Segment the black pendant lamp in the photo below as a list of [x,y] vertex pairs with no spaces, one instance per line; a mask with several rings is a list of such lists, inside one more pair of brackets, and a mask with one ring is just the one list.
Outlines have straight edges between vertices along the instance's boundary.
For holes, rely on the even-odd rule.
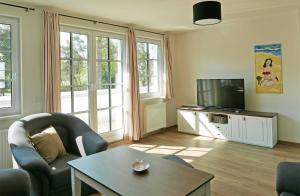
[[201,25],[203,26],[216,24],[221,22],[222,19],[221,14],[221,3],[217,1],[203,1],[198,3],[193,6],[193,23],[196,25]]

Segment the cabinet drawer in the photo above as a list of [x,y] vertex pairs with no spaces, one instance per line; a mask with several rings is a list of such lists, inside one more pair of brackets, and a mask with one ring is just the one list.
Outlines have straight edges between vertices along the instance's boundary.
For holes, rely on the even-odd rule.
[[227,139],[228,135],[228,124],[223,124],[213,123],[209,123],[209,126],[212,133],[216,138],[225,139]]

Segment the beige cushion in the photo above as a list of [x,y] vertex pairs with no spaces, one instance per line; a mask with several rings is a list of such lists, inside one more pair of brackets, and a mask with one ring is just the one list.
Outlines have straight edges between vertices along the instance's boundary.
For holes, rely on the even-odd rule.
[[50,127],[46,129],[39,133],[29,137],[31,142],[42,157],[49,163],[53,162],[57,157],[60,157],[66,154],[66,151],[62,142],[54,127],[50,126]]

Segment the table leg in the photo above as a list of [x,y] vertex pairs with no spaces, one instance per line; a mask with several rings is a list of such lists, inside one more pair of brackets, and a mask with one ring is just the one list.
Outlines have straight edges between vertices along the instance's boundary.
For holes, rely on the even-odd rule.
[[73,168],[71,168],[71,176],[72,196],[81,196],[81,181],[80,179],[76,177],[76,170]]
[[207,183],[203,185],[199,188],[190,194],[188,195],[191,196],[211,196],[211,193],[210,182],[207,182]]

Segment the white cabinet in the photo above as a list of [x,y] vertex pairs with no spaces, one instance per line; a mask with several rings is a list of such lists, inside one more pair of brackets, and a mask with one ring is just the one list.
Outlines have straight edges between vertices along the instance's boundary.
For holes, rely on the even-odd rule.
[[268,130],[267,124],[267,120],[269,119],[257,117],[246,116],[244,117],[243,118],[243,124],[244,142],[246,143],[258,145],[262,145],[263,146],[269,144],[268,137],[268,133],[273,130]]
[[229,113],[227,114],[223,112],[222,115],[228,118],[228,122],[224,123],[218,123],[212,122],[212,116],[219,115],[219,113],[213,112],[208,112],[188,110],[182,110],[178,109],[178,131],[193,134],[209,137],[224,139],[237,142],[269,147],[273,147],[277,142],[277,116],[275,113],[274,115],[268,114],[270,116],[255,116]]
[[229,132],[228,139],[235,141],[243,142],[243,116],[233,115],[229,115]]
[[208,125],[209,129],[212,134],[213,137],[221,139],[228,139],[229,132],[228,129],[228,125],[216,123],[209,123]]
[[190,133],[197,134],[198,132],[196,128],[196,112],[188,110],[178,110],[178,114],[177,118],[178,124],[178,130],[181,130],[181,132],[185,132]]
[[196,112],[197,122],[196,120],[197,126],[197,133],[199,133],[199,135],[210,137],[213,137],[213,135],[208,126],[209,121],[208,117],[208,113],[202,112]]

